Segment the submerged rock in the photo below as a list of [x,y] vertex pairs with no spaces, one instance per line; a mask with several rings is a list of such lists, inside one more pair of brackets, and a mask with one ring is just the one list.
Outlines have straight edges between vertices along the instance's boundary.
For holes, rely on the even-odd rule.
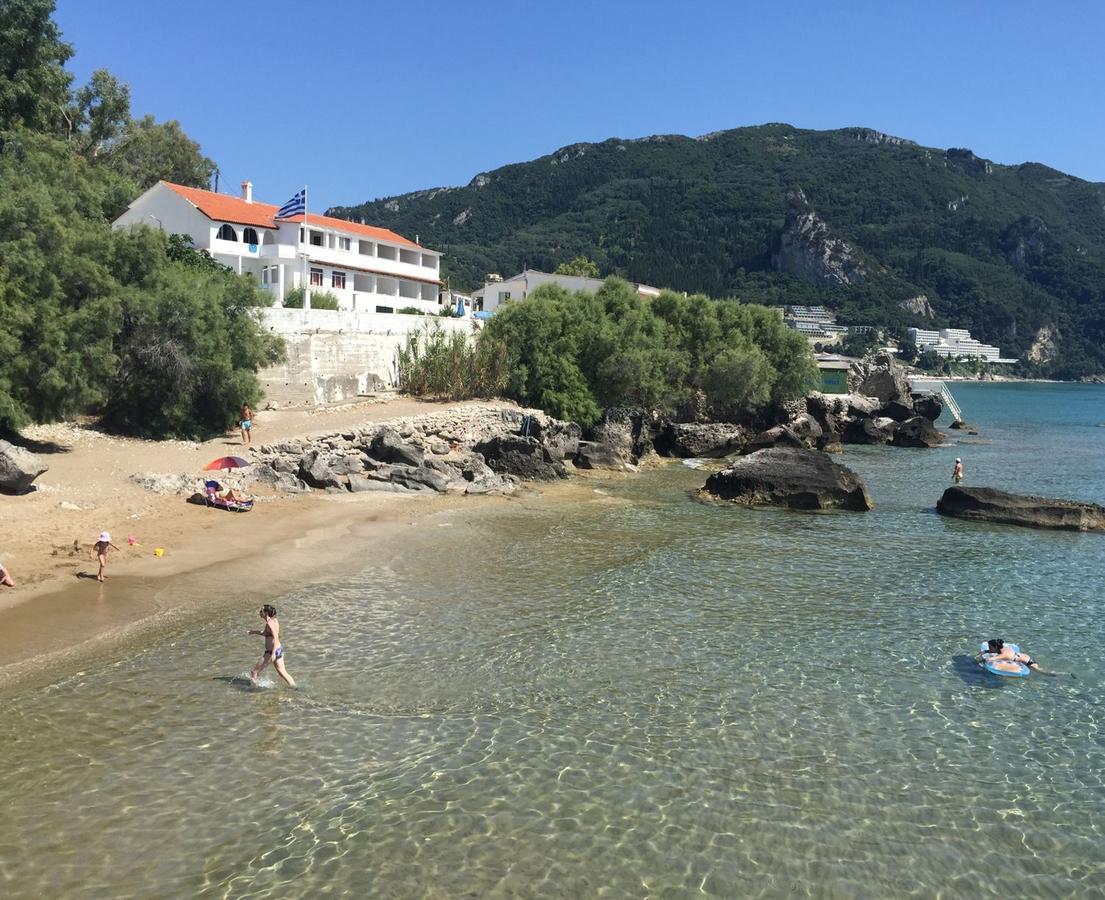
[[1093,503],[1015,494],[985,487],[967,487],[960,485],[947,488],[937,504],[937,511],[946,516],[1020,526],[1086,531],[1105,531],[1105,507]]
[[773,448],[759,451],[740,458],[727,468],[710,476],[702,492],[715,498],[750,505],[769,505],[811,510],[834,509],[866,511],[874,507],[863,483],[855,473],[818,451],[793,448]]

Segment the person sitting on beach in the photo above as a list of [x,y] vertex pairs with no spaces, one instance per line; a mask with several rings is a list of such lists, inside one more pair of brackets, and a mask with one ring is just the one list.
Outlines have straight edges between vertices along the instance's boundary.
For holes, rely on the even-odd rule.
[[11,587],[15,586],[14,582],[11,577],[9,572],[1,561],[0,563],[0,585]]
[[105,580],[105,571],[108,554],[110,549],[114,549],[118,550],[119,548],[111,542],[111,537],[109,533],[105,531],[100,534],[99,539],[93,546],[93,552],[99,562],[99,569],[97,579],[100,583]]
[[987,644],[987,650],[979,653],[979,658],[985,657],[992,661],[1002,661],[1022,663],[1035,670],[1039,670],[1039,665],[1030,654],[1015,651],[1011,645],[1007,645],[1002,639],[988,639]]
[[239,493],[235,492],[233,488],[228,488],[221,496],[222,499],[231,502],[246,502],[249,498]]
[[248,634],[263,636],[265,640],[265,650],[263,656],[252,668],[249,675],[251,684],[256,686],[259,675],[270,662],[289,687],[295,687],[296,683],[287,671],[283,660],[284,654],[284,648],[280,639],[280,627],[277,618],[277,612],[274,606],[266,604],[259,611],[266,624],[263,630],[250,629]]

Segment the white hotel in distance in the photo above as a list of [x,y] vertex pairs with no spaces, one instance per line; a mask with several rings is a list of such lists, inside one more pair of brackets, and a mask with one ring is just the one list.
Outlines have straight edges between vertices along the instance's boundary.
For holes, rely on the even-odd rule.
[[391,313],[410,306],[428,314],[439,311],[440,253],[425,248],[389,230],[311,213],[275,220],[278,206],[253,200],[251,182],[243,182],[240,197],[160,181],[136,199],[114,223],[116,228],[144,225],[191,236],[196,248],[207,251],[218,261],[240,273],[252,274],[273,297],[273,306],[279,307],[287,293],[307,282],[312,292],[328,291],[338,298],[340,308],[357,312]]

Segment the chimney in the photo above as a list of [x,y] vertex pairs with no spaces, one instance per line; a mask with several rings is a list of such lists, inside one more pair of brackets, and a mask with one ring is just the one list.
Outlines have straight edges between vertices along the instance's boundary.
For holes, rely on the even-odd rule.
[[247,180],[241,182],[241,198],[248,203],[252,203],[252,183]]

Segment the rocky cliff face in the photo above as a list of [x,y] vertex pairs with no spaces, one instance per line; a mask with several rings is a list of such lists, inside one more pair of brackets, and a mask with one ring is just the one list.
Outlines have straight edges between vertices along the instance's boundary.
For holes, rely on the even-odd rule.
[[935,313],[929,301],[928,297],[924,293],[904,300],[899,303],[899,307],[911,313],[931,319],[935,317]]
[[870,272],[856,248],[847,241],[832,236],[828,224],[811,208],[803,191],[799,187],[787,191],[788,211],[776,252],[772,255],[772,265],[775,270],[816,284],[835,285],[851,285],[864,283]]
[[1031,362],[1043,365],[1055,360],[1058,355],[1057,341],[1059,336],[1056,327],[1049,325],[1045,325],[1038,330],[1026,354],[1027,359]]

